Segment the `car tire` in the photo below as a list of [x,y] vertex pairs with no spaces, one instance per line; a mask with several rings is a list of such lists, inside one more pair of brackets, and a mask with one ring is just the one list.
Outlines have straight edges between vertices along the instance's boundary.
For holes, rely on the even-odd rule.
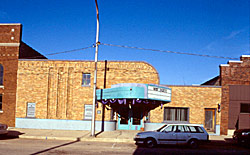
[[152,148],[156,146],[156,142],[155,139],[151,138],[147,138],[144,142],[144,145],[149,148]]
[[199,148],[198,147],[199,145],[198,140],[195,139],[191,139],[188,143],[189,147],[193,149]]

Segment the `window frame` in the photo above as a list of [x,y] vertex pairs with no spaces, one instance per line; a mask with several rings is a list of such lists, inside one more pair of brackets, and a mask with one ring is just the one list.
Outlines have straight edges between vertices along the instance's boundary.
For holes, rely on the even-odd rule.
[[[82,73],[82,86],[85,87],[90,87],[91,85],[91,73]],[[84,81],[88,82],[87,83],[88,84],[84,84],[85,82]],[[88,78],[85,76],[89,76],[89,78]],[[89,79],[89,84],[88,81]]]
[[0,112],[3,112],[3,94],[0,94]]
[[0,64],[0,86],[3,86],[4,80],[4,68],[2,64]]
[[[190,108],[188,107],[164,107],[163,116],[163,123],[189,123],[189,114]],[[167,109],[175,109],[175,115],[178,108],[179,109],[186,109],[187,110],[186,115],[186,120],[183,121],[179,120],[167,120],[166,108]]]

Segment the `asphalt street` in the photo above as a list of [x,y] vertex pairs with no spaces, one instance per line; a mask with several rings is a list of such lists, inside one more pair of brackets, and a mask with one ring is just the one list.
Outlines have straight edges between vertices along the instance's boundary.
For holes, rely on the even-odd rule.
[[74,154],[107,154],[112,154],[110,155],[119,154],[133,154],[137,155],[142,154],[238,154],[242,155],[246,154],[250,154],[250,149],[238,146],[234,144],[228,143],[221,141],[213,141],[207,145],[202,145],[197,149],[191,149],[186,146],[177,146],[167,145],[159,146],[155,148],[151,149],[143,147],[137,147],[134,143],[100,142],[75,141],[53,140],[24,139],[1,137],[0,140],[0,155],[17,155],[15,154],[22,155],[35,155],[40,154],[44,155],[51,154],[49,155]]

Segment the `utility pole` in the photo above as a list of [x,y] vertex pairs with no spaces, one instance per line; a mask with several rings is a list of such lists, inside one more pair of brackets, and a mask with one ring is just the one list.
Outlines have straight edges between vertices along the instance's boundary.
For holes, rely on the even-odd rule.
[[97,76],[97,70],[98,54],[98,47],[100,43],[99,42],[99,16],[98,5],[97,0],[95,0],[96,7],[97,21],[96,39],[95,50],[95,65],[94,78],[93,95],[93,101],[92,114],[91,131],[91,136],[95,137],[95,114],[96,108],[95,110],[96,102],[96,92]]

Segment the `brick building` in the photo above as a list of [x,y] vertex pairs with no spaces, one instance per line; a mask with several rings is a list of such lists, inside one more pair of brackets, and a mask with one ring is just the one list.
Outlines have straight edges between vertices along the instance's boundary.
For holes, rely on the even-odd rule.
[[227,134],[232,135],[234,130],[244,128],[250,128],[250,55],[242,55],[239,61],[230,61],[226,64],[220,65],[220,82],[222,87],[221,112],[222,115],[221,120],[221,134]]
[[[220,134],[220,121],[221,115],[218,109],[218,105],[221,101],[221,87],[219,86],[170,86],[168,87],[172,89],[172,98],[170,103],[164,105],[164,107],[159,107],[151,111],[150,116],[150,123],[157,123],[161,122],[168,123],[177,123],[175,122],[188,123],[199,124],[204,125],[207,131],[212,132],[210,133]],[[177,115],[182,115],[182,118],[174,117],[168,117],[169,112],[175,113]]]
[[[0,82],[0,90],[2,110],[0,112],[0,121],[9,125],[23,128],[56,129],[90,130],[91,111],[93,96],[93,85],[94,65],[94,61],[49,60],[21,41],[21,24],[2,24],[0,28],[0,42],[1,48],[0,52],[1,56],[0,63],[1,75]],[[220,134],[220,118],[223,113],[219,113],[218,106],[221,101],[221,86],[169,86],[159,85],[159,75],[155,68],[146,62],[124,61],[102,61],[98,62],[97,89],[104,89],[125,83],[133,83],[138,86],[144,87],[144,85],[157,87],[155,90],[164,92],[171,88],[171,98],[168,102],[164,101],[151,101],[135,98],[131,100],[127,100],[129,104],[123,104],[125,108],[140,110],[142,115],[135,116],[138,111],[133,114],[127,113],[127,115],[133,116],[134,120],[141,123],[140,129],[150,130],[156,128],[165,123],[192,123],[204,125],[206,129],[216,134]],[[112,130],[119,129],[119,124],[126,123],[127,119],[122,120],[119,116],[121,111],[121,105],[116,101],[118,107],[105,105],[99,102],[96,111],[96,126],[97,130]],[[137,107],[132,104],[133,101],[140,105]],[[132,88],[128,90],[132,92]]]
[[34,50],[26,44],[21,41],[22,28],[21,24],[0,24],[0,121],[10,126],[15,126],[15,115],[16,99],[17,77],[18,63],[18,59],[27,58],[31,57],[34,58],[47,59],[39,53]]
[[[17,85],[17,90],[16,127],[52,128],[63,129],[71,129],[69,126],[75,129],[82,130],[88,130],[90,127],[90,119],[87,114],[87,108],[92,106],[93,98],[94,61],[71,61],[49,60],[30,60],[20,59],[18,64]],[[104,61],[98,62],[97,81],[97,88],[108,88],[115,84],[122,83],[150,83],[159,84],[159,79],[158,74],[154,67],[145,62],[113,61]],[[97,127],[102,121],[106,122],[105,128],[115,123],[111,118],[111,110],[106,109],[100,104],[96,111]],[[33,106],[35,109],[31,115],[29,111],[29,106]]]

